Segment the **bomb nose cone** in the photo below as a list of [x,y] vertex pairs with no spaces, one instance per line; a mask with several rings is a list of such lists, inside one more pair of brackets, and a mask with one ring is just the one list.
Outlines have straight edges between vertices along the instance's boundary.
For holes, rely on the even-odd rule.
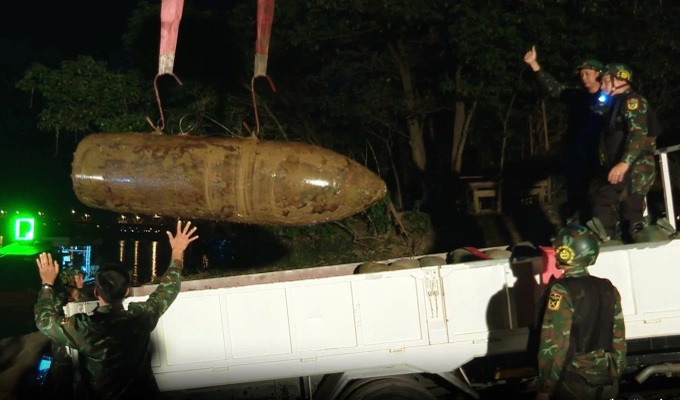
[[[364,210],[384,197],[386,193],[386,185],[381,179],[368,169],[349,159],[338,159],[339,163],[326,162],[320,167],[316,167],[313,163],[309,164],[301,163],[296,165],[298,177],[280,182],[279,200],[286,198],[293,194],[298,195],[292,204],[286,205],[279,203],[281,210],[288,210],[291,206],[306,209],[310,215],[317,215],[320,220],[335,220],[345,218]],[[299,182],[300,187],[291,191],[290,182]]]
[[303,143],[263,141],[244,139],[157,135],[128,133],[124,134],[91,134],[80,142],[75,154],[72,169],[73,188],[79,200],[89,206],[123,213],[156,214],[183,218],[206,219],[245,223],[296,226],[339,220],[362,211],[385,196],[386,184],[368,169],[346,157],[324,148]]
[[354,163],[349,169],[347,176],[345,178],[340,195],[344,201],[343,207],[347,208],[347,216],[355,214],[358,209],[362,210],[374,204],[383,198],[386,194],[387,190],[385,182],[372,172],[359,164]]
[[303,225],[342,219],[362,211],[386,195],[386,187],[383,181],[369,170],[351,159],[324,148],[303,143],[283,142],[251,142],[243,145],[244,154],[252,151],[246,149],[251,145],[255,148],[252,152],[257,154],[252,179],[245,179],[256,183],[257,187],[251,192],[246,192],[242,209],[248,209],[255,219],[283,225]]

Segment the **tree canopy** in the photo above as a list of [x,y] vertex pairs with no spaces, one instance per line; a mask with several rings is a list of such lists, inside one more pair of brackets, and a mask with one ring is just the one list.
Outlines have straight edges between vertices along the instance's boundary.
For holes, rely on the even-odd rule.
[[[677,102],[680,80],[675,63],[680,57],[675,22],[680,16],[680,5],[665,1],[559,0],[434,0],[423,2],[404,0],[292,0],[276,3],[267,73],[277,89],[274,93],[263,79],[254,81],[261,139],[309,141],[348,155],[371,167],[387,181],[397,206],[408,207],[415,201],[426,201],[446,180],[459,175],[492,175],[502,173],[503,165],[535,155],[545,157],[553,153],[565,127],[564,110],[558,101],[547,98],[521,57],[535,43],[542,67],[565,83],[579,85],[572,68],[584,57],[595,57],[604,62],[621,61],[633,66],[636,88],[651,100],[669,137],[678,123]],[[184,83],[180,86],[169,80],[159,83],[168,133],[249,135],[256,121],[250,88],[256,29],[257,2],[243,0],[226,3],[222,9],[189,2],[179,32],[175,71]],[[129,58],[126,68],[111,71],[104,62],[87,57],[62,61],[58,66],[32,65],[16,87],[37,99],[39,128],[49,134],[149,130],[145,117],[158,118],[152,83],[158,56],[159,6],[141,3],[132,18],[123,39]]]

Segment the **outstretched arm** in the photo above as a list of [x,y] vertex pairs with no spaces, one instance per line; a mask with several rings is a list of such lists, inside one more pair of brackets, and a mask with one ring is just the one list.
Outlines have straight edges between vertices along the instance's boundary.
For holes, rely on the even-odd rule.
[[567,87],[559,82],[550,74],[544,70],[542,70],[537,60],[537,54],[536,47],[534,44],[531,49],[524,55],[524,62],[527,63],[536,74],[537,79],[540,84],[547,89],[549,95],[555,98],[560,97]]
[[43,286],[39,292],[37,300],[34,306],[34,318],[37,328],[46,335],[59,344],[64,345],[74,346],[78,335],[74,332],[65,333],[67,328],[64,322],[64,318],[60,311],[61,302],[55,294],[52,286],[56,280],[59,272],[59,263],[53,259],[51,254],[43,252],[39,256],[36,261]]
[[191,227],[191,222],[187,222],[183,225],[181,221],[178,221],[175,235],[168,231],[167,233],[170,245],[172,249],[170,265],[162,277],[158,286],[145,302],[146,306],[151,308],[154,316],[154,326],[160,317],[169,307],[179,294],[181,286],[181,272],[183,268],[183,254],[189,244],[199,238],[195,234],[197,227]]

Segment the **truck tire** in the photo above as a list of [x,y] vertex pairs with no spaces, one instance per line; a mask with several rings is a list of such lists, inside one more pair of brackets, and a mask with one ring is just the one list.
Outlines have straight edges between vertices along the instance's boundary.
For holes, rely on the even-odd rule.
[[405,377],[388,377],[384,378],[361,379],[351,384],[343,391],[337,400],[436,400],[436,397],[418,382],[413,379]]

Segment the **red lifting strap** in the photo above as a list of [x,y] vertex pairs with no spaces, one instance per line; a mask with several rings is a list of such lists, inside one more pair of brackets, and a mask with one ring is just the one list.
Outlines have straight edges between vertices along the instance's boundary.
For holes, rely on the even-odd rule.
[[469,247],[464,247],[462,248],[468,251],[473,255],[478,258],[482,260],[485,260],[490,258],[487,254],[474,247],[473,247],[467,246]]
[[158,75],[169,74],[173,73],[174,62],[179,28],[183,10],[184,0],[162,0],[161,11],[161,30],[159,58],[159,66]]
[[257,25],[256,49],[254,69],[254,77],[262,76],[266,76],[268,54],[273,17],[274,9],[274,0],[258,0]]
[[254,65],[254,74],[251,80],[251,92],[256,122],[256,130],[250,134],[254,137],[259,136],[260,127],[254,83],[255,79],[259,77],[265,77],[269,83],[272,91],[276,91],[273,83],[267,73],[267,68],[268,54],[274,10],[274,0],[258,0],[257,23],[256,51]]
[[183,10],[184,0],[162,0],[161,11],[161,25],[158,72],[154,80],[154,88],[161,121],[160,125],[156,126],[147,116],[147,122],[157,131],[162,131],[165,126],[165,120],[157,84],[158,77],[162,75],[168,74],[174,77],[177,82],[181,85],[182,83],[173,72],[178,33]]
[[542,286],[548,284],[553,276],[558,279],[562,277],[563,271],[557,267],[554,248],[549,246],[539,246],[540,251],[542,260],[541,282]]

